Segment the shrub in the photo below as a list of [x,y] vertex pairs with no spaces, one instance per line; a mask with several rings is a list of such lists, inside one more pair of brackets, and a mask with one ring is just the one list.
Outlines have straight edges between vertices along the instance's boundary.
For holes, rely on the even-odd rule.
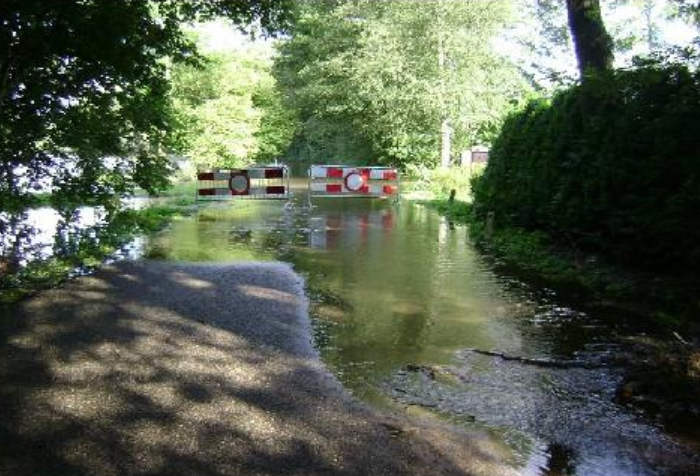
[[449,197],[451,190],[456,190],[456,199],[462,201],[471,202],[471,182],[472,178],[482,173],[484,167],[480,164],[475,164],[471,169],[463,167],[439,168],[430,168],[423,166],[417,166],[411,165],[407,167],[407,175],[410,182],[411,180],[411,191],[416,192],[424,192],[425,195],[433,199],[445,199]]
[[483,219],[488,211],[495,211],[498,226],[515,226],[546,231],[557,241],[609,255],[617,260],[652,267],[698,268],[700,264],[700,92],[700,75],[681,65],[647,65],[632,71],[616,71],[593,77],[547,101],[533,101],[523,110],[509,117],[493,146],[488,167],[482,177],[474,181],[474,214]]

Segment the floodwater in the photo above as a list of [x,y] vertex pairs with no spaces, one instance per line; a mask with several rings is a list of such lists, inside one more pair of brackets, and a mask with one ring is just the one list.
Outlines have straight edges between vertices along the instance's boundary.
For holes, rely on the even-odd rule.
[[610,358],[618,330],[606,320],[575,310],[549,289],[534,289],[515,278],[496,273],[492,260],[476,251],[464,226],[454,226],[424,206],[358,199],[317,199],[310,209],[301,184],[292,203],[247,201],[212,204],[136,246],[151,259],[216,262],[281,260],[291,263],[307,280],[316,342],[325,363],[353,394],[373,405],[446,420],[465,427],[485,431],[501,444],[522,476],[595,476],[700,475],[697,456],[644,415],[615,402],[615,391],[623,375]]
[[[423,206],[357,199],[316,199],[311,209],[301,189],[291,204],[247,201],[207,206],[194,217],[178,222],[151,241],[147,253],[151,258],[190,261],[219,261],[281,260],[291,263],[307,279],[317,345],[326,364],[354,395],[372,404],[435,417],[487,432],[507,447],[513,463],[523,475],[627,476],[700,474],[694,455],[643,415],[615,403],[615,391],[622,374],[607,358],[614,349],[615,327],[563,304],[552,291],[531,288],[514,278],[496,274],[492,262],[474,249],[465,227],[454,226]],[[479,352],[492,351],[523,359],[510,360]]]

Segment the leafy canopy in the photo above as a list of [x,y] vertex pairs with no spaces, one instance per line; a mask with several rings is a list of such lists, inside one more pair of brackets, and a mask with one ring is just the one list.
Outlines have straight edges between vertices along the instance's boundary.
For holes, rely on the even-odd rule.
[[136,184],[151,191],[164,185],[167,175],[166,150],[177,145],[172,135],[173,111],[169,100],[168,61],[194,63],[199,59],[195,46],[182,32],[184,22],[224,15],[241,25],[257,22],[268,32],[280,29],[291,10],[287,1],[256,0],[118,1],[92,0],[49,2],[37,0],[3,0],[0,9],[0,211],[17,212],[29,203],[32,189],[52,186],[54,205],[68,208],[80,202],[114,204],[114,197],[128,193]]
[[302,3],[298,18],[293,27],[291,40],[281,45],[274,71],[286,100],[299,114],[301,129],[296,142],[297,154],[315,160],[411,163],[436,163],[439,153],[441,123],[448,121],[453,130],[453,151],[490,139],[497,130],[502,117],[523,94],[524,84],[516,69],[492,47],[491,41],[502,29],[511,16],[508,2],[469,2],[450,0],[376,2],[365,0],[350,1]]
[[266,163],[282,156],[291,141],[295,125],[294,118],[281,104],[275,81],[271,74],[273,48],[269,42],[246,41],[241,37],[238,47],[207,54],[201,65],[179,64],[173,68],[171,79],[173,85],[172,94],[183,141],[181,152],[199,169],[215,167],[238,167],[255,162]]

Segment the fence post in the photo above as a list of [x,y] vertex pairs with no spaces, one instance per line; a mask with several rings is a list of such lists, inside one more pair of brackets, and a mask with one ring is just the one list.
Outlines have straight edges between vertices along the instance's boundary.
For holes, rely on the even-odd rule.
[[495,212],[491,211],[490,210],[487,214],[485,228],[485,232],[484,232],[486,240],[490,241],[492,239],[493,233],[494,224],[495,216]]

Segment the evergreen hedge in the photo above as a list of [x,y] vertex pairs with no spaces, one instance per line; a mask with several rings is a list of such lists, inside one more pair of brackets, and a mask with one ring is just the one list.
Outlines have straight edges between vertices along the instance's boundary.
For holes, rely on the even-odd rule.
[[616,71],[592,77],[547,101],[533,101],[523,110],[510,116],[494,144],[486,172],[473,183],[475,215],[483,219],[489,211],[495,212],[495,226],[515,226],[546,231],[557,241],[590,251],[601,252],[619,261],[650,267],[700,269],[700,74],[680,65],[647,65],[634,70]]

